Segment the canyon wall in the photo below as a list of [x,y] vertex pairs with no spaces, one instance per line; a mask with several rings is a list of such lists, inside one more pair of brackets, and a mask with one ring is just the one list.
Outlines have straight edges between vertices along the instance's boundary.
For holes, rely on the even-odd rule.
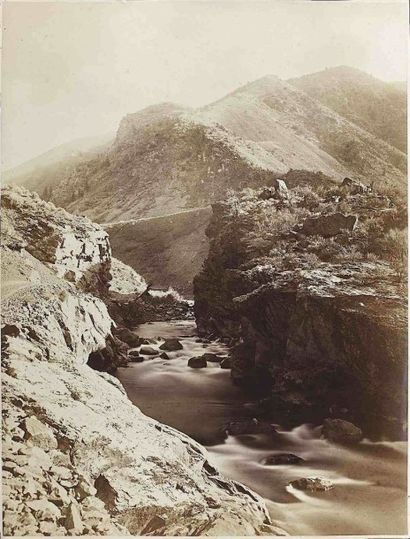
[[274,534],[263,500],[242,485],[225,479],[208,463],[206,450],[186,436],[145,416],[128,399],[120,383],[108,373],[95,371],[88,364],[90,355],[105,348],[114,324],[102,299],[98,296],[109,283],[110,251],[105,230],[85,219],[75,218],[24,190],[6,188],[3,193],[2,292],[2,337],[3,473],[4,534],[9,535],[242,535]]
[[202,271],[195,279],[195,311],[198,327],[202,334],[219,336],[232,345],[232,378],[259,398],[266,398],[274,413],[289,417],[293,421],[319,421],[332,415],[357,421],[370,432],[384,430],[402,437],[406,412],[405,386],[407,333],[405,274],[406,220],[404,206],[385,194],[376,193],[366,186],[347,180],[343,186],[321,189],[317,192],[306,188],[249,190],[213,207],[213,217],[207,231],[210,241],[210,252]]

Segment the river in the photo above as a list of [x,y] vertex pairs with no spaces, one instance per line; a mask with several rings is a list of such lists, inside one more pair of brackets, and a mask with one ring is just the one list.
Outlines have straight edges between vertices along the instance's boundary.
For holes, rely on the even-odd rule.
[[[188,358],[210,352],[225,356],[228,352],[225,346],[218,342],[206,343],[198,342],[194,321],[173,321],[143,324],[134,331],[141,337],[154,340],[152,347],[160,344],[162,338],[177,337],[183,345],[183,350],[168,353],[170,360],[148,358],[142,363],[132,363],[127,367],[118,369],[117,376],[123,384],[130,399],[146,414],[189,435],[207,447],[211,461],[225,476],[243,483],[265,498],[272,519],[291,535],[402,535],[406,533],[407,446],[406,442],[388,441],[371,442],[365,439],[357,446],[349,448],[332,444],[320,437],[320,429],[307,425],[301,425],[291,430],[280,428],[280,419],[274,420],[279,426],[276,436],[258,435],[224,436],[225,427],[230,422],[252,417],[252,407],[241,390],[231,383],[229,370],[221,369],[218,363],[208,363],[207,368],[193,369],[187,366]],[[289,481],[304,477],[320,477],[331,480],[335,486],[329,492],[307,493],[289,486]],[[292,453],[304,459],[303,464],[267,466],[263,462],[266,457],[277,453]]]

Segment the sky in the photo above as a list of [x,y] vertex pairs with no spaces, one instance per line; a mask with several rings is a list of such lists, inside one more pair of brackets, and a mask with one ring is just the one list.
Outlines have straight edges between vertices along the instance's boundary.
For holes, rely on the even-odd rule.
[[273,74],[285,79],[339,65],[356,67],[386,81],[405,80],[407,75],[407,1],[365,1],[251,0],[245,1],[167,1],[69,2],[29,2],[11,1],[3,3],[2,128],[2,164],[5,169],[15,166],[58,145],[80,138],[114,132],[123,116],[155,103],[170,101],[194,107],[214,101],[240,86],[268,74]]

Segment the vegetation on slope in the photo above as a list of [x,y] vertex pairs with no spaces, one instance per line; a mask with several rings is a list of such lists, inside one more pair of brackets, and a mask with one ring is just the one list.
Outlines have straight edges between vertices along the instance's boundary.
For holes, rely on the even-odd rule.
[[356,69],[345,66],[340,66],[289,80],[290,83],[342,116],[405,153],[407,152],[407,101],[406,86],[382,81]]

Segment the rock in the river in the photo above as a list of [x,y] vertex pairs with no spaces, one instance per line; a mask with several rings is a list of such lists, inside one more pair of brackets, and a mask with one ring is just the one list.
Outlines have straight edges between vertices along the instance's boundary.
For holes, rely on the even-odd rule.
[[144,345],[140,347],[140,353],[144,355],[150,355],[155,356],[153,355],[158,355],[158,350],[150,346]]
[[269,456],[263,459],[263,464],[268,465],[290,465],[299,464],[305,461],[304,459],[296,455],[289,453],[277,453]]
[[122,341],[127,344],[131,347],[139,347],[142,343],[142,339],[131,330],[127,328],[123,327],[118,327],[113,329],[113,335],[117,337]]
[[170,358],[170,357],[166,352],[162,352],[159,357],[162,359],[164,359],[169,360]]
[[308,478],[301,478],[290,482],[291,486],[297,489],[306,491],[313,492],[327,491],[335,487],[332,481],[323,478],[317,477],[310,477]]
[[207,361],[202,357],[204,356],[195,356],[197,357],[193,357],[188,360],[188,366],[192,368],[206,368],[207,366]]
[[345,215],[339,212],[338,212],[326,215],[321,215],[317,217],[310,217],[305,220],[300,231],[302,234],[309,235],[317,235],[325,237],[331,237],[341,233],[344,230],[348,230],[352,231],[356,226],[359,218],[355,215]]
[[137,350],[132,350],[128,352],[128,357],[131,362],[139,363],[144,361],[144,357],[141,356]]
[[184,349],[182,344],[178,339],[174,338],[169,338],[171,339],[165,339],[165,342],[161,345],[158,347],[162,350],[167,351],[175,351]]
[[329,418],[324,421],[322,429],[322,433],[324,437],[333,442],[346,445],[359,443],[363,439],[363,434],[360,428],[356,426],[352,423],[341,419],[333,419]]
[[224,358],[213,353],[206,353],[201,356],[202,357],[208,362],[221,363],[225,358]]
[[223,369],[231,369],[232,367],[232,361],[230,357],[223,358],[220,364],[220,367]]
[[261,434],[266,434],[271,435],[276,434],[277,431],[275,426],[273,424],[253,418],[254,419],[248,419],[237,421],[230,422],[227,426],[226,431],[231,435]]
[[104,348],[90,353],[88,360],[88,365],[95,370],[102,372],[108,372],[113,373],[120,366],[126,366],[128,362],[128,345],[123,342],[116,337],[109,335],[107,335]]

